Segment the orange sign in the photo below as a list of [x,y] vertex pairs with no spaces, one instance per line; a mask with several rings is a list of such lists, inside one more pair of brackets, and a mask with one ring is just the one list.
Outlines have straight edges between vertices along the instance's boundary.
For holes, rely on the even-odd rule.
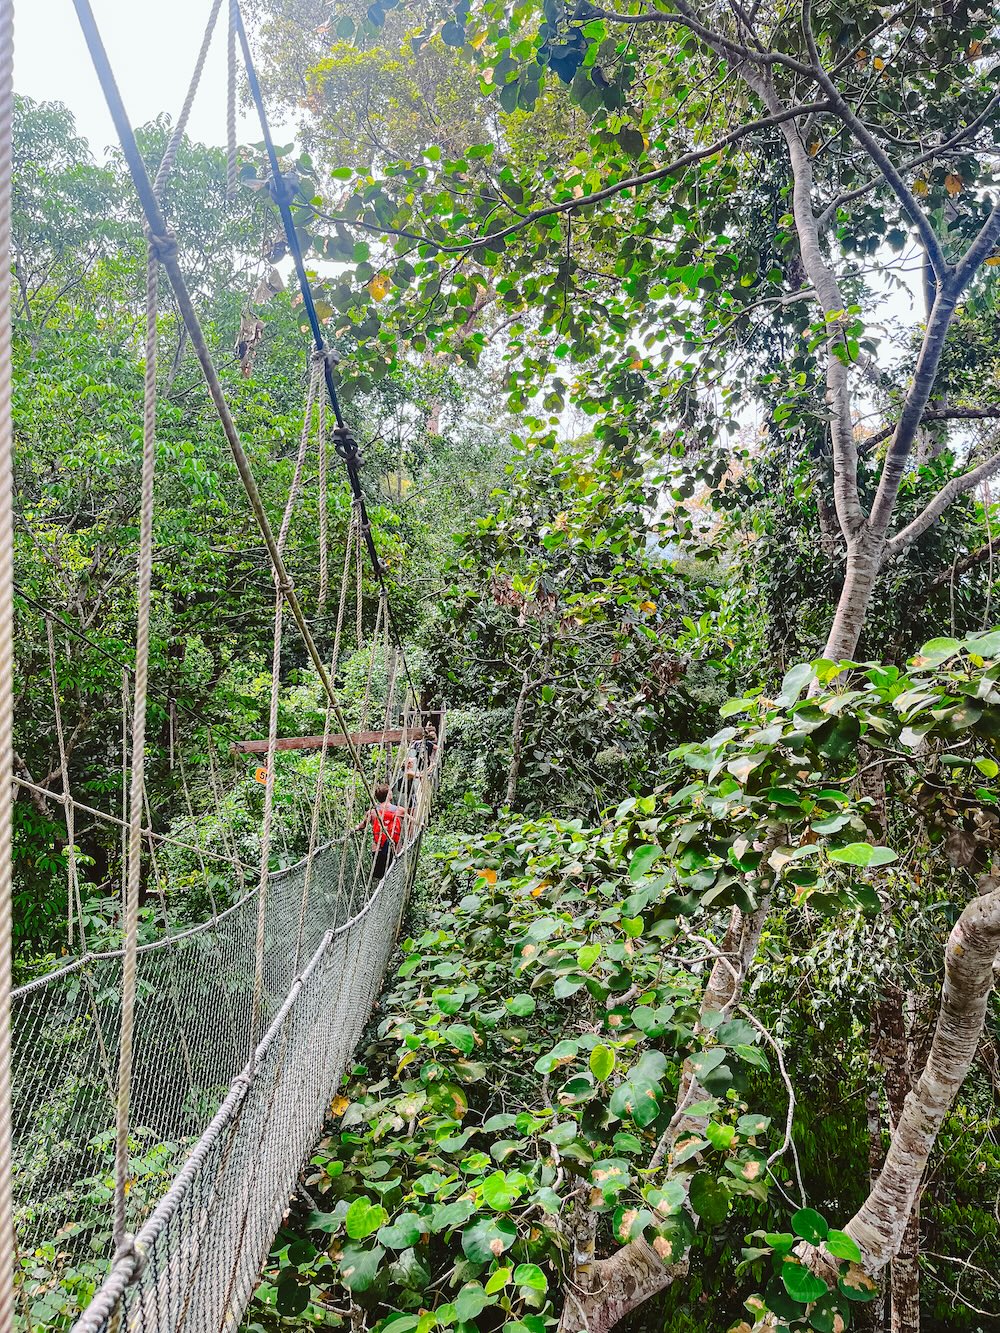
[[262,785],[266,785],[268,774],[266,767],[257,767],[255,773],[255,780]]

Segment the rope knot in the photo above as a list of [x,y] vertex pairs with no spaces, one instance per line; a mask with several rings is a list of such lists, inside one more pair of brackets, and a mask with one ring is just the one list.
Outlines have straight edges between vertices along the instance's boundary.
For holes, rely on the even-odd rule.
[[168,230],[164,235],[158,236],[147,232],[147,240],[151,257],[161,264],[165,264],[177,258],[177,242],[173,233]]
[[113,1266],[130,1259],[134,1262],[129,1281],[135,1282],[141,1274],[146,1264],[148,1256],[145,1247],[140,1244],[132,1233],[125,1233],[116,1249],[113,1259]]
[[339,355],[333,347],[325,347],[321,349],[314,349],[312,353],[312,363],[331,367],[331,369],[339,365],[341,359]]
[[277,590],[286,596],[293,591],[295,586],[294,581],[289,575],[281,579],[275,571],[274,579]]

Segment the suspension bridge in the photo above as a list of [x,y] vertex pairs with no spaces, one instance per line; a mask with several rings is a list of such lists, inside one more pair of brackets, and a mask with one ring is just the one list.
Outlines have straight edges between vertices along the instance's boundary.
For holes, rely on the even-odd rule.
[[[77,1333],[118,1329],[207,1333],[238,1328],[273,1238],[374,1002],[402,920],[440,767],[446,719],[436,711],[437,744],[424,743],[412,809],[394,862],[381,880],[374,872],[368,809],[375,808],[374,783],[393,780],[428,723],[400,641],[360,479],[361,457],[338,400],[333,364],[314,303],[238,0],[212,0],[194,72],[154,180],[147,174],[88,0],[73,1],[143,211],[148,242],[141,487],[134,660],[124,665],[121,816],[89,806],[74,795],[61,716],[54,629],[76,629],[43,606],[59,755],[58,786],[41,786],[14,768],[13,721],[17,600],[13,554],[13,437],[11,421],[10,243],[13,98],[13,2],[0,0],[0,1331],[45,1327],[45,1284],[31,1258],[46,1244],[71,1266],[78,1255],[105,1255],[103,1279],[73,1325]],[[162,278],[168,281],[267,554],[275,589],[267,739],[236,741],[234,754],[259,756],[264,793],[258,859],[248,866],[234,837],[221,851],[202,842],[180,755],[189,837],[154,829],[145,783],[147,707],[157,688],[150,671],[154,488],[157,459],[157,323]],[[270,168],[270,188],[284,227],[312,337],[302,430],[293,477],[278,530],[273,529],[195,309],[162,206],[213,35],[227,27],[228,189],[236,187],[235,98],[240,62],[258,115]],[[17,789],[57,805],[66,825],[69,962],[17,989],[12,988],[12,813]],[[336,461],[343,463],[352,499],[332,654],[322,656],[284,559],[290,525],[315,462],[319,492],[318,605],[329,596],[327,492]],[[110,950],[89,950],[75,851],[75,820],[81,813],[117,826],[122,841],[121,946]],[[232,878],[229,899],[196,925],[171,926],[159,858],[173,843]],[[367,559],[378,589],[378,616],[368,639],[368,674],[359,725],[352,726],[334,686],[352,587],[361,649],[361,560]],[[319,736],[278,736],[282,649],[290,622],[323,694],[326,726]],[[285,749],[317,750],[316,787],[302,804],[301,855],[291,866],[273,872],[274,839],[286,836],[276,813],[276,758]],[[351,766],[346,795],[331,806],[325,777],[334,750]],[[157,938],[142,938],[140,903],[160,894]],[[220,781],[210,739],[209,770],[221,821]]]

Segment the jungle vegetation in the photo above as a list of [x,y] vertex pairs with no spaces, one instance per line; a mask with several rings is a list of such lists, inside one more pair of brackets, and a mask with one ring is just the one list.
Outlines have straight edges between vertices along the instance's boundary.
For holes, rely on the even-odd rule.
[[[398,958],[280,1232],[246,1322],[247,1329],[350,1327],[380,1333],[604,1333],[624,1319],[632,1329],[928,1333],[1000,1329],[1000,1084],[994,966],[1000,947],[1000,670],[993,490],[1000,467],[997,13],[959,0],[935,6],[595,4],[588,1],[258,0],[251,30],[268,98],[297,128],[281,156],[321,315],[340,356],[337,382],[365,456],[363,476],[398,622],[427,698],[449,706],[445,778]],[[58,726],[79,798],[120,811],[122,682],[132,621],[140,455],[142,227],[121,161],[95,162],[64,107],[21,100],[15,144],[16,386],[19,626],[17,853],[19,977],[38,975],[72,947]],[[228,741],[266,728],[272,587],[176,312],[165,306],[162,382],[150,788],[155,823],[253,856],[262,792]],[[241,146],[241,190],[227,198],[223,152],[186,141],[166,206],[270,510],[279,515],[294,467],[306,366],[303,334],[261,144]],[[96,822],[74,830],[84,929],[90,946],[119,938],[120,836]],[[145,910],[145,929],[198,917],[241,887],[173,847]],[[352,717],[360,719],[377,592],[367,573],[338,679]],[[292,645],[283,718],[324,725],[318,683]],[[291,567],[314,568],[319,530],[311,488],[288,537]],[[330,483],[331,551],[342,551],[351,507],[340,477]],[[284,757],[280,797],[292,812],[312,759]],[[170,126],[143,126],[140,145],[155,165]],[[308,604],[322,647],[332,644],[331,608]],[[62,1320],[81,1292],[61,1273]]]

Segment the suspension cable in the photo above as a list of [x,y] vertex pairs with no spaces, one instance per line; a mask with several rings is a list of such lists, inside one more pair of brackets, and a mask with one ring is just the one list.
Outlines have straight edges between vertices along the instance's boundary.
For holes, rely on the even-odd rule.
[[279,210],[289,252],[292,257],[317,356],[321,359],[327,393],[337,424],[333,434],[336,451],[344,461],[351,489],[361,511],[362,531],[372,568],[386,601],[390,631],[402,658],[405,674],[416,698],[416,690],[390,605],[385,573],[372,532],[360,478],[361,456],[356,442],[344,419],[333,376],[334,354],[325,341],[315,305],[290,205],[290,195],[282,175],[238,0],[231,0],[232,14],[241,47],[252,99],[257,111],[272,176],[272,195]]

